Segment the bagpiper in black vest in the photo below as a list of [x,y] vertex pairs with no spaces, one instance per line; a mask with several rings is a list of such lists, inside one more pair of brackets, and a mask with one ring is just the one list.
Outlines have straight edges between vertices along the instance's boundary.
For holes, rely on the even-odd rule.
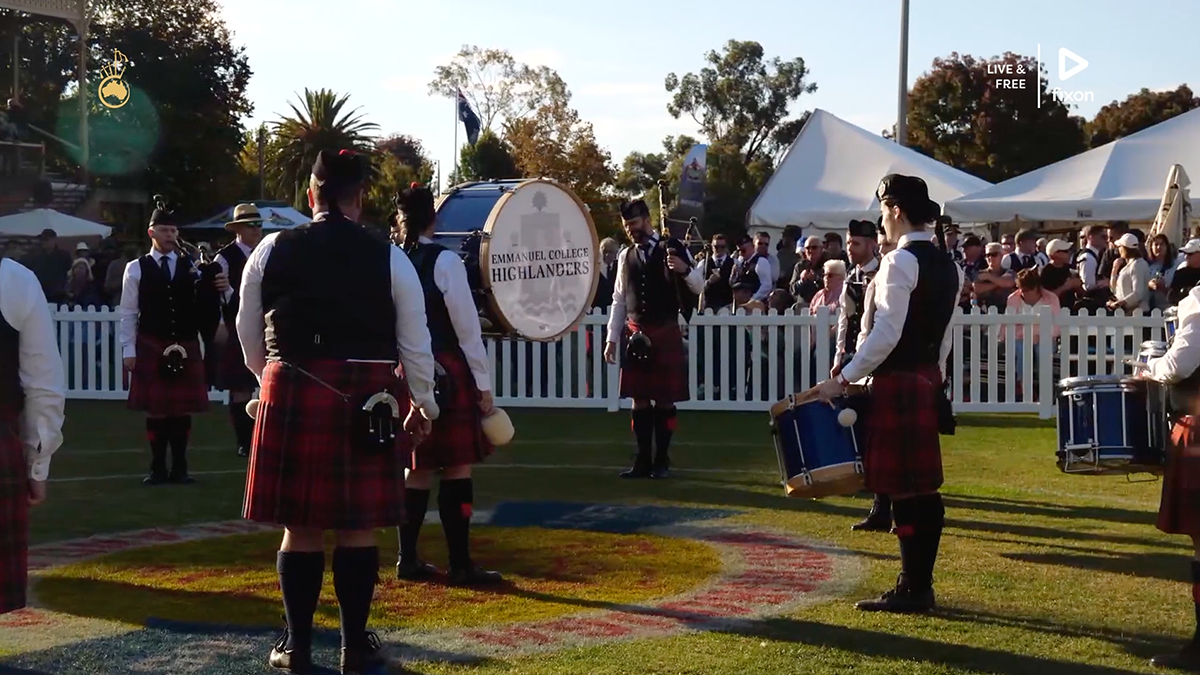
[[736,265],[731,276],[731,285],[734,285],[745,282],[753,285],[756,294],[761,286],[762,281],[757,272],[757,261],[766,257],[757,253],[744,261]]
[[[226,261],[229,269],[227,275],[233,294],[224,306],[223,317],[228,327],[232,328],[235,323],[236,316],[240,303],[239,289],[243,272],[248,259],[236,240],[218,250],[217,254]],[[231,337],[235,340],[237,339],[236,330],[230,332]]]
[[138,259],[140,274],[138,293],[139,314],[136,333],[169,343],[192,341],[199,339],[197,291],[198,274],[193,273],[194,267],[190,258],[177,250],[174,275],[170,278],[151,254],[145,254]]
[[852,270],[846,281],[846,288],[842,311],[847,312],[844,348],[844,354],[848,356],[856,352],[857,339],[862,329],[862,320],[865,309],[865,294],[867,286],[875,276],[878,270],[878,259],[873,259],[874,264],[868,272],[858,265]]
[[299,365],[308,360],[372,360],[399,361],[395,307],[391,289],[391,244],[374,235],[361,225],[340,215],[326,214],[324,218],[277,235],[263,273],[262,298],[265,317],[265,340],[268,358],[288,361]]
[[[715,256],[707,257],[704,262],[705,296],[705,306],[711,308],[718,308],[730,306],[733,301],[732,287],[733,277],[735,267],[732,255],[726,254],[724,260],[720,266],[715,265]],[[716,282],[708,282],[714,272],[719,272],[721,281]]]
[[916,370],[925,366],[938,365],[942,340],[956,310],[959,291],[959,268],[947,253],[941,250],[931,241],[908,241],[900,250],[909,252],[917,258],[918,270],[917,284],[910,295],[908,310],[899,341],[875,373]]
[[633,245],[624,251],[625,259],[624,269],[626,274],[625,284],[626,292],[625,298],[628,321],[640,326],[655,326],[677,322],[681,308],[673,274],[667,266],[667,243],[660,240],[650,248],[645,262],[639,254],[639,246]]

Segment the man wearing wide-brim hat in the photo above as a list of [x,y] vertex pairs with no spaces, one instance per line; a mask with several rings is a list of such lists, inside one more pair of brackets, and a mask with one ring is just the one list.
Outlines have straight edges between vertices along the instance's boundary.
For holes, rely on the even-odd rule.
[[228,284],[221,287],[224,300],[222,319],[226,340],[218,346],[219,352],[215,386],[229,391],[229,415],[236,439],[238,456],[249,457],[255,421],[246,413],[245,405],[252,397],[257,385],[257,378],[246,366],[235,323],[240,300],[239,293],[243,269],[252,251],[262,238],[263,220],[255,204],[243,203],[233,209],[233,219],[225,224],[225,229],[235,234],[235,240],[219,250],[215,258],[228,278]]

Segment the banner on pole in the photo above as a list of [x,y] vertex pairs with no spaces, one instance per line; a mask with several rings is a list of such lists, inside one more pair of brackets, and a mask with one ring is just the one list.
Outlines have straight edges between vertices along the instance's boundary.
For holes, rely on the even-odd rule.
[[707,145],[697,144],[690,149],[683,163],[679,187],[679,200],[681,205],[702,209],[704,205],[706,178],[706,165]]

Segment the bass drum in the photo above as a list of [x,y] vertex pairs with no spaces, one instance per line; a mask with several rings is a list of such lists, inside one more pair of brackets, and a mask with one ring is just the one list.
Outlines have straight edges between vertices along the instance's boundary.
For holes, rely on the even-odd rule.
[[485,335],[551,342],[574,330],[591,307],[599,280],[598,259],[598,234],[587,207],[569,188],[548,179],[515,179],[463,184],[453,188],[436,203],[437,220],[434,241],[462,254]]

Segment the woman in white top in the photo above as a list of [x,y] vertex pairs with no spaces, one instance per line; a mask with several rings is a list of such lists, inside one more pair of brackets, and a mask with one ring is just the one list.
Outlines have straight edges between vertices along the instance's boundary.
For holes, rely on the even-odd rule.
[[1131,233],[1126,233],[1116,241],[1120,256],[1114,265],[1110,285],[1115,297],[1107,303],[1108,309],[1115,311],[1121,310],[1128,314],[1137,309],[1148,312],[1150,308],[1150,293],[1149,283],[1152,276],[1149,265],[1145,259],[1138,239]]

